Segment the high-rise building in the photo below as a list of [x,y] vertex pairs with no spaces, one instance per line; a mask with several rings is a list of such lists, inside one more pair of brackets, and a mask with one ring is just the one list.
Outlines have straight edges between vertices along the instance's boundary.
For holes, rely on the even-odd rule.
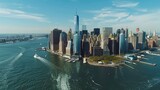
[[87,26],[86,25],[82,25],[82,30],[87,30]]
[[85,33],[88,37],[88,30],[82,30],[82,37]]
[[116,38],[116,34],[111,34],[109,38],[108,47],[110,51],[110,55],[114,55],[119,53],[118,46],[119,46],[117,41]]
[[128,28],[126,28],[125,31],[125,44],[126,50],[125,48],[126,52],[125,50],[126,54],[128,51]]
[[77,15],[75,15],[74,20],[75,20],[74,23],[75,21],[74,26],[75,24],[75,29],[73,39],[73,54],[78,55],[82,54],[81,53],[81,36],[79,30],[79,16]]
[[88,57],[89,55],[89,43],[87,39],[87,35],[85,34],[83,35],[82,44],[82,48],[81,53],[83,57]]
[[66,51],[66,55],[71,56],[73,53],[73,44],[71,40],[69,40],[67,44]]
[[54,52],[59,50],[59,43],[60,39],[59,41],[60,37],[60,34],[62,31],[58,29],[53,29],[55,30],[51,31],[50,38],[50,47],[51,51],[53,51]]
[[125,31],[125,38],[128,38],[128,28],[126,28]]
[[93,32],[94,30],[94,35],[97,35],[97,37],[100,33],[100,28],[94,28]]
[[73,45],[73,53],[76,55],[80,55],[81,53],[81,37],[79,33],[75,33],[77,34],[74,34]]
[[73,38],[73,36],[71,28],[70,29],[68,32],[67,36],[67,40],[72,40]]
[[138,48],[138,38],[136,34],[134,34],[130,37],[129,38],[129,50],[137,50]]
[[154,31],[153,34],[153,36],[156,36],[156,31]]
[[90,35],[94,35],[94,31],[92,31],[91,30]]
[[124,33],[121,33],[119,39],[119,54],[124,54],[125,52],[125,37]]
[[145,36],[146,38],[146,32],[142,31],[143,32],[139,32],[138,35],[138,45],[139,49],[143,50],[144,48],[145,50],[146,41]]
[[125,34],[125,31],[122,27],[120,31],[120,32],[124,34]]
[[67,41],[67,34],[64,32],[63,31],[60,35],[59,48],[59,53],[63,55],[64,54],[66,53]]
[[76,15],[74,17],[74,25],[75,27],[74,34],[79,33],[79,17],[80,16]]
[[108,43],[108,39],[110,34],[112,34],[112,27],[105,27],[102,29],[101,42],[101,47],[103,50],[104,55],[105,54],[109,54]]

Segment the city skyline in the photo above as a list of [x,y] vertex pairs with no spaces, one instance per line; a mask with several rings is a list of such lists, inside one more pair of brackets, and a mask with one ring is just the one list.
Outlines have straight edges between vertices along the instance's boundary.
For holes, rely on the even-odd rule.
[[[63,30],[64,31],[68,31],[71,27],[73,32],[74,28],[74,24],[73,19],[75,14],[76,16],[76,12],[77,10],[79,17],[80,15],[80,31],[82,25],[87,25],[87,29],[90,31],[94,29],[92,28],[99,27],[97,28],[107,27],[113,27],[114,31],[119,28],[129,28],[129,31],[135,31],[138,26],[141,30],[149,32],[150,30],[159,32],[158,31],[159,29],[158,24],[160,23],[160,19],[158,16],[160,12],[158,4],[159,0],[149,1],[145,2],[144,0],[139,1],[137,0],[130,0],[132,1],[126,0],[105,0],[97,1],[99,0],[94,1],[94,2],[90,0],[86,1],[82,0],[64,0],[66,1],[60,0],[47,0],[35,1],[31,0],[23,1],[13,0],[15,1],[5,0],[1,0],[0,5],[0,32],[3,33],[48,33],[54,28],[59,28]],[[150,3],[152,3],[155,5],[150,5]]]

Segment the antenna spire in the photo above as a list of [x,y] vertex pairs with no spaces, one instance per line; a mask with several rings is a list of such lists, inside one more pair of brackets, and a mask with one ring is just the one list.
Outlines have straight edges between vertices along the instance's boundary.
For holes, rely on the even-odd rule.
[[77,7],[76,9],[76,16],[77,14]]

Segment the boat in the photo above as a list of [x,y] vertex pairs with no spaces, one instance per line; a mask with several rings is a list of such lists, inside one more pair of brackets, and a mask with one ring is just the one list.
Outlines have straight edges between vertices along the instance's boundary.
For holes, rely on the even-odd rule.
[[86,58],[83,58],[83,63],[87,63]]
[[137,58],[141,59],[142,57],[141,56],[137,56]]
[[34,56],[34,58],[38,59],[36,58],[40,57],[36,54]]
[[46,48],[45,47],[41,47],[42,50],[46,51]]
[[156,66],[158,64],[153,64],[151,65]]
[[146,51],[147,54],[151,54],[151,52],[150,51]]
[[146,55],[142,54],[141,53],[141,57],[144,57]]

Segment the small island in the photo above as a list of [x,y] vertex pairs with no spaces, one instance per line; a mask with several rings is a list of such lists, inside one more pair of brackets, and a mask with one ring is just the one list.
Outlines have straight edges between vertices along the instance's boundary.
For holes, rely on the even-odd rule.
[[123,64],[124,58],[123,58],[119,56],[112,56],[105,55],[101,56],[93,56],[89,57],[87,61],[88,63],[88,64],[96,66],[110,67],[116,67]]

